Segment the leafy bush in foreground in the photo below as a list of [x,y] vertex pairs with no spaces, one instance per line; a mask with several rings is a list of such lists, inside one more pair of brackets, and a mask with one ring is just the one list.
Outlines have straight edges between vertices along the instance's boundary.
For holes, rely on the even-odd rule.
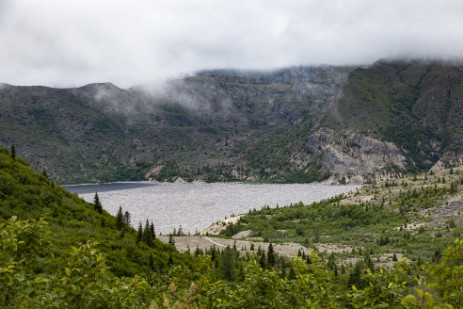
[[65,262],[47,254],[53,244],[47,222],[43,220],[33,221],[20,221],[14,217],[0,224],[0,306],[10,308],[132,308],[150,307],[155,308],[461,308],[463,304],[463,241],[459,240],[445,250],[441,262],[437,264],[425,264],[419,269],[403,260],[390,269],[381,269],[374,272],[367,268],[361,277],[364,283],[362,287],[353,286],[347,290],[341,286],[338,278],[319,257],[311,252],[310,263],[298,258],[288,263],[292,271],[285,273],[276,267],[263,268],[254,260],[244,264],[244,278],[234,282],[218,279],[209,255],[195,258],[195,267],[173,266],[168,274],[147,279],[137,276],[120,278],[112,274],[105,262],[105,258],[96,248],[97,244],[90,242],[68,249]]

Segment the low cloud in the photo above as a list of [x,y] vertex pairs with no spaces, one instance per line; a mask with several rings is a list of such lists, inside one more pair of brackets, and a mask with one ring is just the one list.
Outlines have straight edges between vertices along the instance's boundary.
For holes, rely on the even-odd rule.
[[463,2],[456,0],[395,0],[381,1],[359,0],[332,0],[287,1],[265,0],[246,1],[180,0],[164,1],[154,0],[71,0],[67,1],[51,0],[0,0],[0,82],[23,85],[37,84],[53,86],[78,86],[93,82],[112,82],[123,87],[141,84],[157,83],[165,79],[182,77],[198,70],[218,68],[267,69],[293,65],[344,64],[369,64],[380,58],[417,57],[461,59],[463,54]]

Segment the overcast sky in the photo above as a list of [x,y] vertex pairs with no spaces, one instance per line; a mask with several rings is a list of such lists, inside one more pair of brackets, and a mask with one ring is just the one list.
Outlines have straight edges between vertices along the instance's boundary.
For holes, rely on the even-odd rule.
[[177,78],[201,69],[222,68],[267,69],[296,65],[341,64],[369,64],[381,58],[400,57],[434,57],[463,59],[463,1],[457,0],[245,0],[0,0],[0,82],[21,85],[78,86],[93,82],[112,82],[122,87],[157,82],[167,78]]

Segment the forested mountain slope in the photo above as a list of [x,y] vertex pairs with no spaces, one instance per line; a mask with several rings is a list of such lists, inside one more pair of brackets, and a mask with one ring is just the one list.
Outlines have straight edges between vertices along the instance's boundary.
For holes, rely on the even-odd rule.
[[111,84],[93,84],[73,89],[57,89],[42,87],[19,87],[3,84],[0,88],[0,142],[8,147],[14,143],[20,153],[37,169],[47,168],[52,179],[61,182],[89,182],[152,178],[159,180],[173,181],[179,176],[187,180],[224,181],[247,180],[251,181],[294,182],[322,181],[364,183],[383,175],[426,171],[439,161],[446,165],[456,166],[462,163],[463,127],[463,68],[462,64],[437,61],[409,60],[405,61],[379,61],[369,67],[355,69],[351,67],[297,67],[266,72],[222,70],[200,72],[184,79],[171,81],[159,88],[143,88],[121,89]]
[[36,169],[46,168],[53,179],[63,182],[105,181],[116,180],[154,178],[161,180],[171,180],[178,176],[192,180],[197,178],[210,181],[272,178],[282,181],[305,181],[323,178],[316,169],[304,172],[309,163],[297,159],[304,150],[304,138],[321,116],[329,101],[334,99],[352,68],[318,67],[301,67],[265,72],[210,71],[180,80],[172,81],[157,90],[136,88],[125,90],[110,84],[94,84],[75,89],[57,89],[42,87],[18,87],[4,84],[0,89],[0,142],[9,147],[14,142],[18,152],[31,162]]

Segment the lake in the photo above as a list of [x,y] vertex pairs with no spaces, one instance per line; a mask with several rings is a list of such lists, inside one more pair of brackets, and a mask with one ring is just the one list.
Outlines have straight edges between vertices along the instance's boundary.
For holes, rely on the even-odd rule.
[[230,183],[189,183],[183,184],[143,182],[134,182],[130,183],[121,183],[89,185],[66,186],[68,190],[76,193],[88,202],[92,202],[96,191],[105,210],[114,215],[117,213],[119,207],[131,214],[132,226],[137,227],[139,222],[153,221],[157,233],[166,234],[182,226],[183,231],[193,233],[203,230],[216,221],[232,215],[245,213],[252,209],[260,209],[265,206],[276,207],[277,205],[284,206],[301,201],[306,204],[326,199],[355,189],[359,186],[336,186],[317,184],[252,184]]

